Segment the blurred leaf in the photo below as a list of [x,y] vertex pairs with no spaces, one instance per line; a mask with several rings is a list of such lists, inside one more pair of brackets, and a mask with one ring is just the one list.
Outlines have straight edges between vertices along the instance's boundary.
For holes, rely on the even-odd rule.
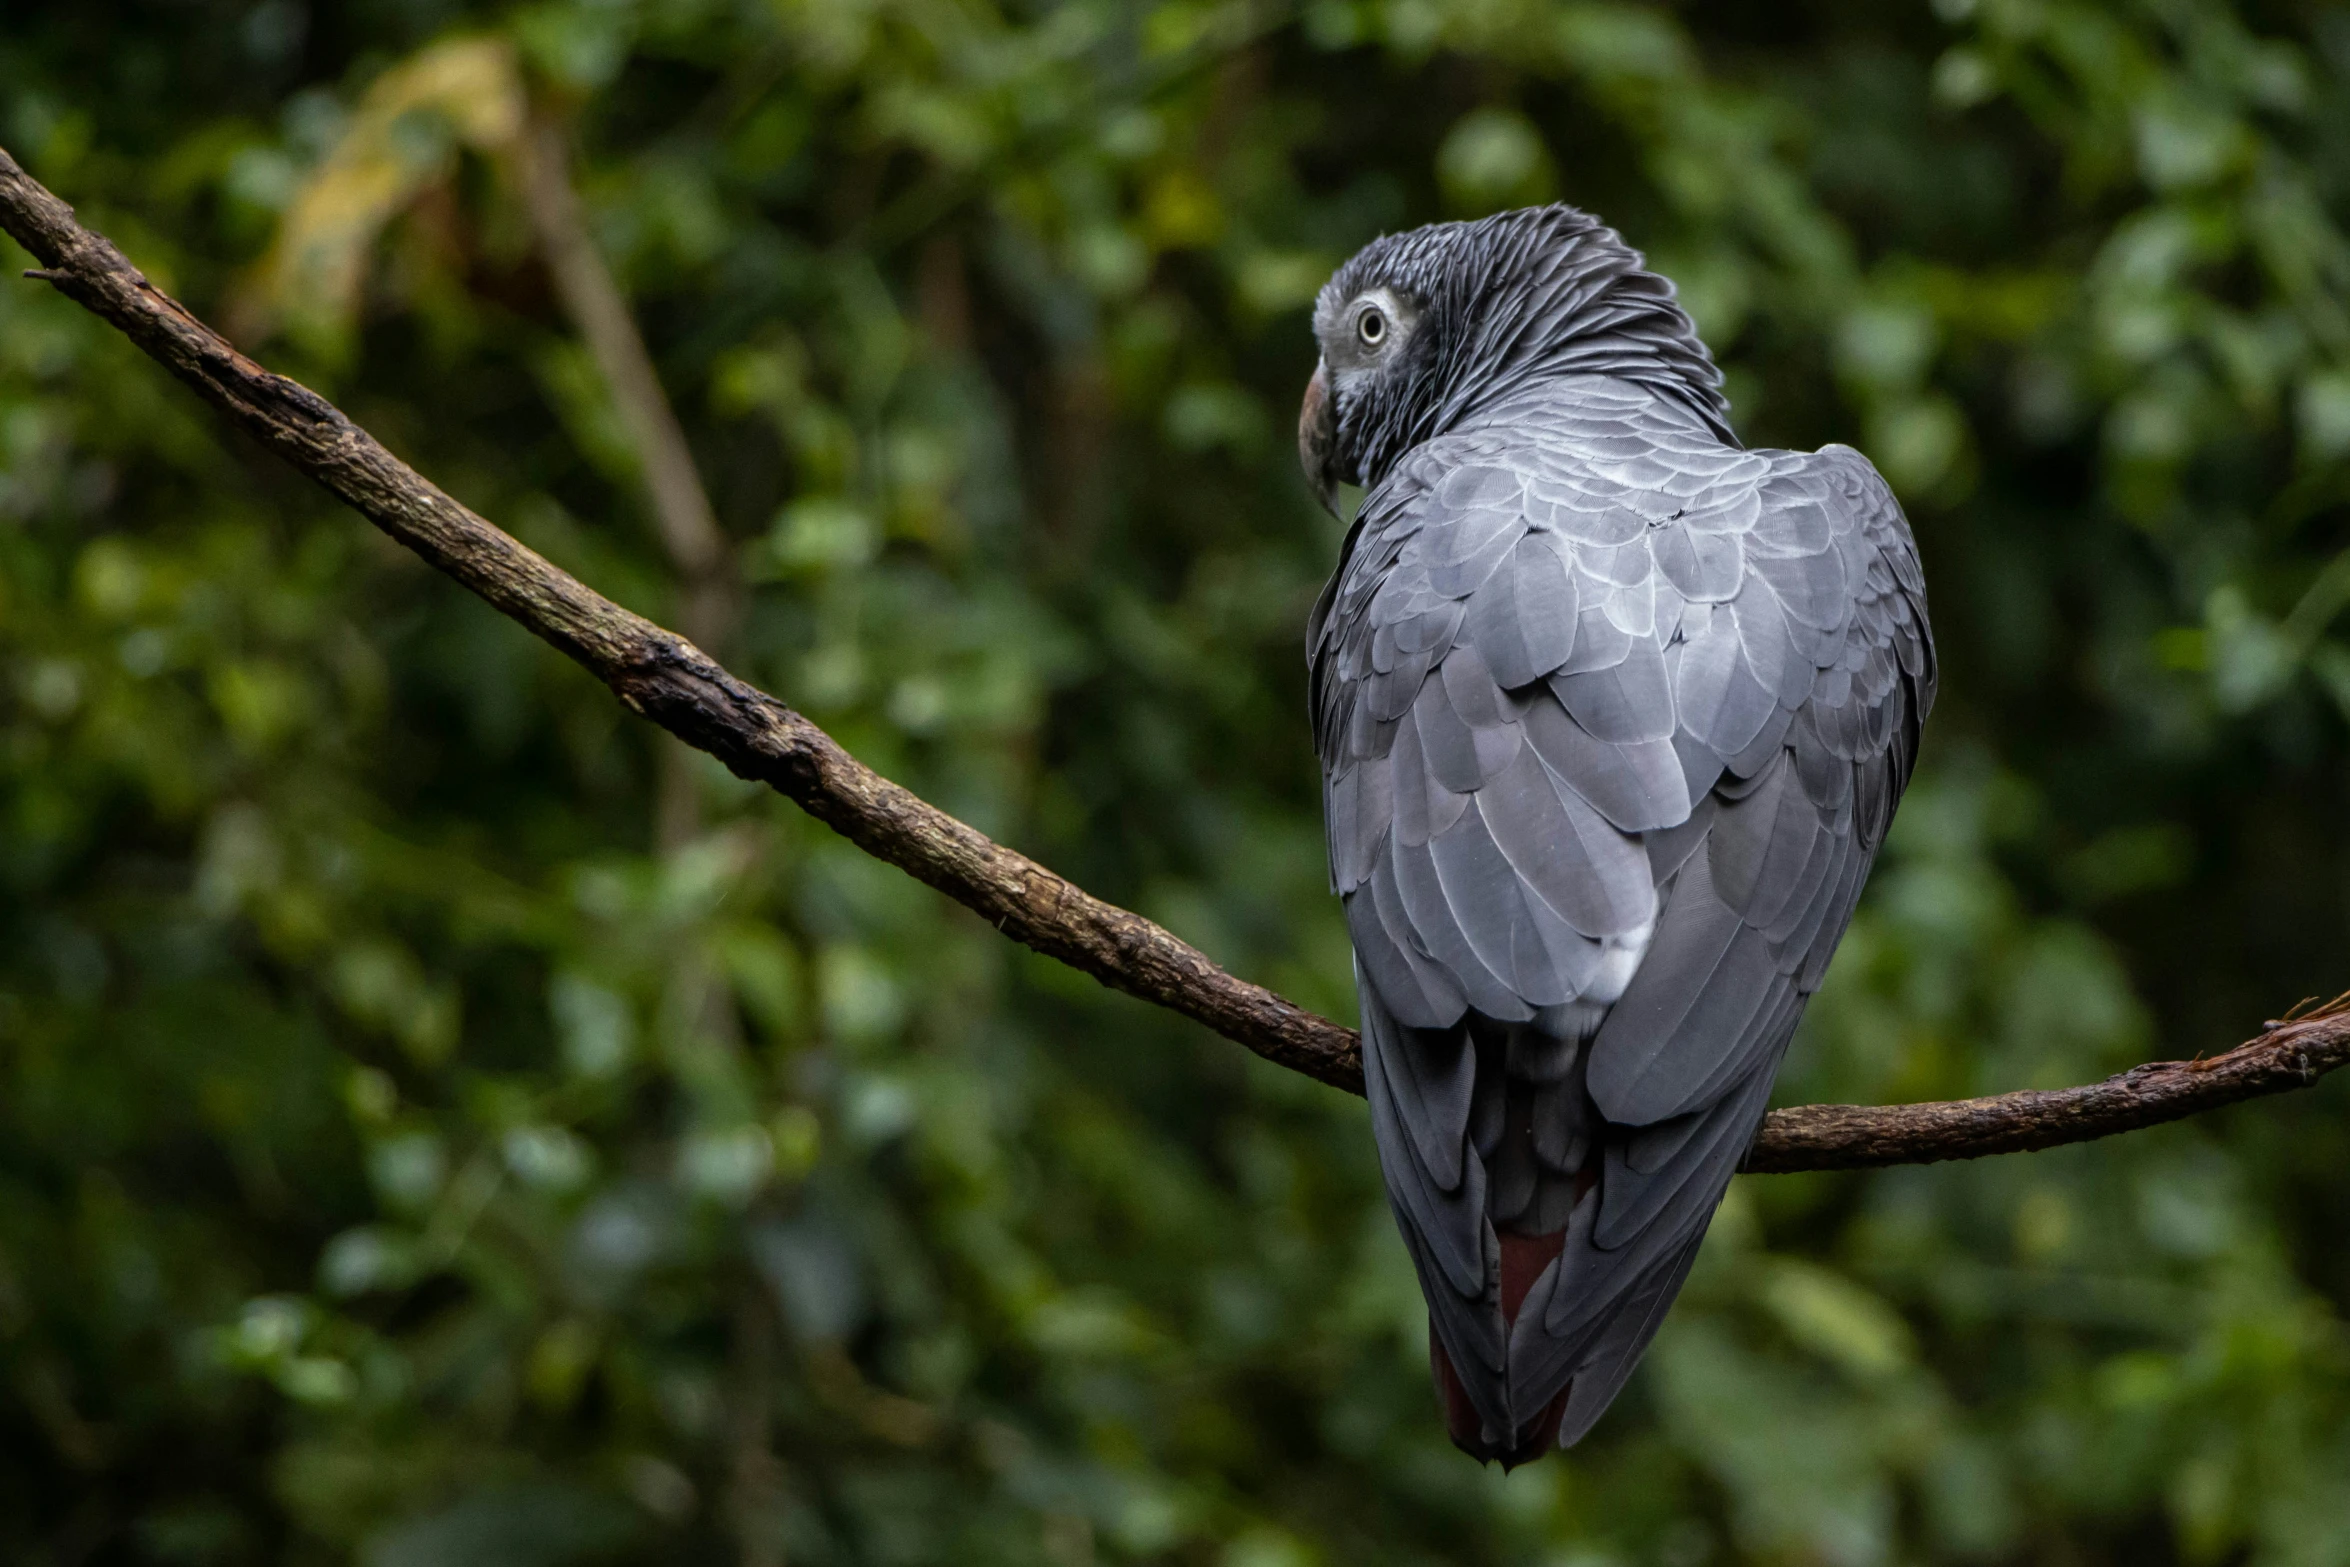
[[[1374,1168],[1366,1110],[1024,949],[707,758],[683,761],[596,684],[270,466],[70,300],[0,289],[0,1149],[0,1556],[185,1561],[1810,1564],[2350,1560],[2350,1277],[2336,1262],[2350,1149],[2330,1088],[2084,1149],[1923,1169],[1739,1181],[1646,1369],[1583,1447],[1503,1480],[1453,1454],[1429,1405],[1425,1312]],[[603,387],[533,255],[508,166],[528,97],[576,137],[582,194],[747,580],[729,664],[810,713],[883,774],[1336,1016],[1353,1004],[1344,919],[1329,893],[1297,635],[1340,542],[1298,479],[1287,424],[1313,357],[1304,317],[1329,270],[1375,233],[1557,195],[1604,215],[1673,279],[1715,348],[1750,446],[1861,445],[1896,485],[1921,535],[1945,680],[1914,784],[1776,1090],[1782,1101],[1889,1102],[2058,1085],[2230,1044],[2296,997],[2340,988],[2339,779],[2350,745],[2344,458],[2350,455],[2350,52],[2330,11],[1950,0],[1911,14],[1834,3],[1799,21],[1620,2],[936,5],[535,0],[519,8],[88,4],[13,13],[0,65],[0,141],[249,349],[325,361],[336,395],[405,458],[602,590],[657,618],[681,605]]]

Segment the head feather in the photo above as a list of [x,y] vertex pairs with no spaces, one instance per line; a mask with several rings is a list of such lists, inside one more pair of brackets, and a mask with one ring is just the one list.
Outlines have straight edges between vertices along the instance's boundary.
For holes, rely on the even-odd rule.
[[1726,442],[1735,444],[1719,372],[1668,280],[1646,269],[1641,255],[1597,219],[1570,206],[1555,205],[1506,212],[1476,221],[1433,225],[1374,240],[1336,271],[1317,299],[1316,332],[1325,340],[1347,305],[1371,288],[1386,287],[1414,302],[1420,325],[1393,365],[1342,397],[1337,412],[1337,456],[1360,483],[1375,484],[1403,452],[1453,427],[1475,411],[1540,380],[1591,374],[1639,382],[1684,408]]

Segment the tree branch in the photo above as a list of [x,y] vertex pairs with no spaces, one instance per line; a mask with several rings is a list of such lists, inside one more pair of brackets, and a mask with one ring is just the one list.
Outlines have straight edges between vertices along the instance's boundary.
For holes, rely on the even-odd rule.
[[1879,1167],[2034,1151],[2154,1126],[2253,1098],[2305,1088],[2350,1061],[2350,995],[2316,1009],[2266,1023],[2260,1036],[2224,1054],[2185,1062],[2145,1063],[2099,1083],[2048,1091],[2025,1091],[1965,1100],[1880,1107],[1816,1105],[1771,1111],[1742,1168],[1754,1174]]
[[1362,1090],[1353,1032],[1221,971],[1203,954],[1141,917],[1095,897],[872,772],[802,715],[730,674],[692,643],[599,595],[423,479],[318,394],[249,360],[150,282],[106,239],[80,226],[69,208],[0,150],[0,226],[42,264],[53,287],[113,325],[261,444],[343,500],[389,535],[604,681],[626,705],[745,777],[774,787],[865,850],[954,897],[1011,937],[1117,988],[1192,1018],[1275,1062],[1354,1093]]
[[[864,849],[962,902],[1009,936],[1112,987],[1189,1017],[1280,1065],[1358,1095],[1364,1089],[1355,1033],[1218,968],[1205,955],[1144,918],[1096,898],[864,767],[807,718],[727,672],[689,641],[607,600],[436,488],[317,394],[248,360],[149,280],[0,149],[0,226],[42,264],[37,276],[113,325],[264,446],[352,506],[377,527],[603,680],[626,705],[746,778],[769,784]],[[2350,1000],[2270,1025],[2258,1039],[2211,1061],[2147,1064],[2099,1085],[1946,1103],[1887,1107],[1811,1106],[1771,1113],[1745,1167],[1776,1172],[1917,1163],[2043,1148],[2110,1135],[2304,1085],[2350,1060]]]

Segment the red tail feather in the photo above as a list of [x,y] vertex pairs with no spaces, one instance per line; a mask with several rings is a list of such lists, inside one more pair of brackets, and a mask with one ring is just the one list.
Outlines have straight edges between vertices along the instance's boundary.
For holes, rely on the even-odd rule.
[[[1431,1327],[1430,1345],[1436,1388],[1447,1427],[1456,1445],[1482,1462],[1498,1458],[1508,1470],[1541,1456],[1555,1444],[1571,1388],[1563,1388],[1537,1416],[1506,1441],[1490,1441],[1453,1364]],[[1563,1252],[1564,1231],[1544,1236],[1527,1236],[1509,1232],[1499,1233],[1501,1306],[1505,1321],[1513,1325],[1525,1298],[1545,1267]]]

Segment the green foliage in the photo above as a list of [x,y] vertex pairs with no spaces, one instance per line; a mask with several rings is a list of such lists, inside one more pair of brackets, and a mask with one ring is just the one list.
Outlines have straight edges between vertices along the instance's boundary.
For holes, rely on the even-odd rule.
[[[0,1550],[25,1563],[1358,1563],[2350,1562],[2350,1149],[2336,1089],[2097,1146],[1973,1166],[1743,1181],[1635,1389],[1583,1449],[1502,1479],[1452,1454],[1429,1407],[1421,1309],[1383,1206],[1362,1108],[1028,954],[770,797],[674,754],[583,676],[252,451],[108,330],[32,284],[0,284],[0,1493]],[[1377,230],[1556,194],[1609,216],[1678,280],[1724,363],[1750,441],[1865,446],[1919,523],[1949,672],[1922,774],[1781,1096],[1876,1101],[2055,1084],[2223,1044],[2340,978],[2350,570],[2350,27],[2330,8],[2043,0],[1678,12],[1636,3],[785,0],[87,3],[14,19],[0,63],[0,140],[154,274],[541,551],[647,613],[676,613],[626,427],[550,290],[516,195],[524,113],[570,126],[596,236],[634,304],[751,590],[730,660],[924,795],[1317,1008],[1350,1011],[1345,935],[1326,892],[1297,637],[1338,540],[1297,481],[1285,427],[1308,364],[1304,309],[1328,268]]]

